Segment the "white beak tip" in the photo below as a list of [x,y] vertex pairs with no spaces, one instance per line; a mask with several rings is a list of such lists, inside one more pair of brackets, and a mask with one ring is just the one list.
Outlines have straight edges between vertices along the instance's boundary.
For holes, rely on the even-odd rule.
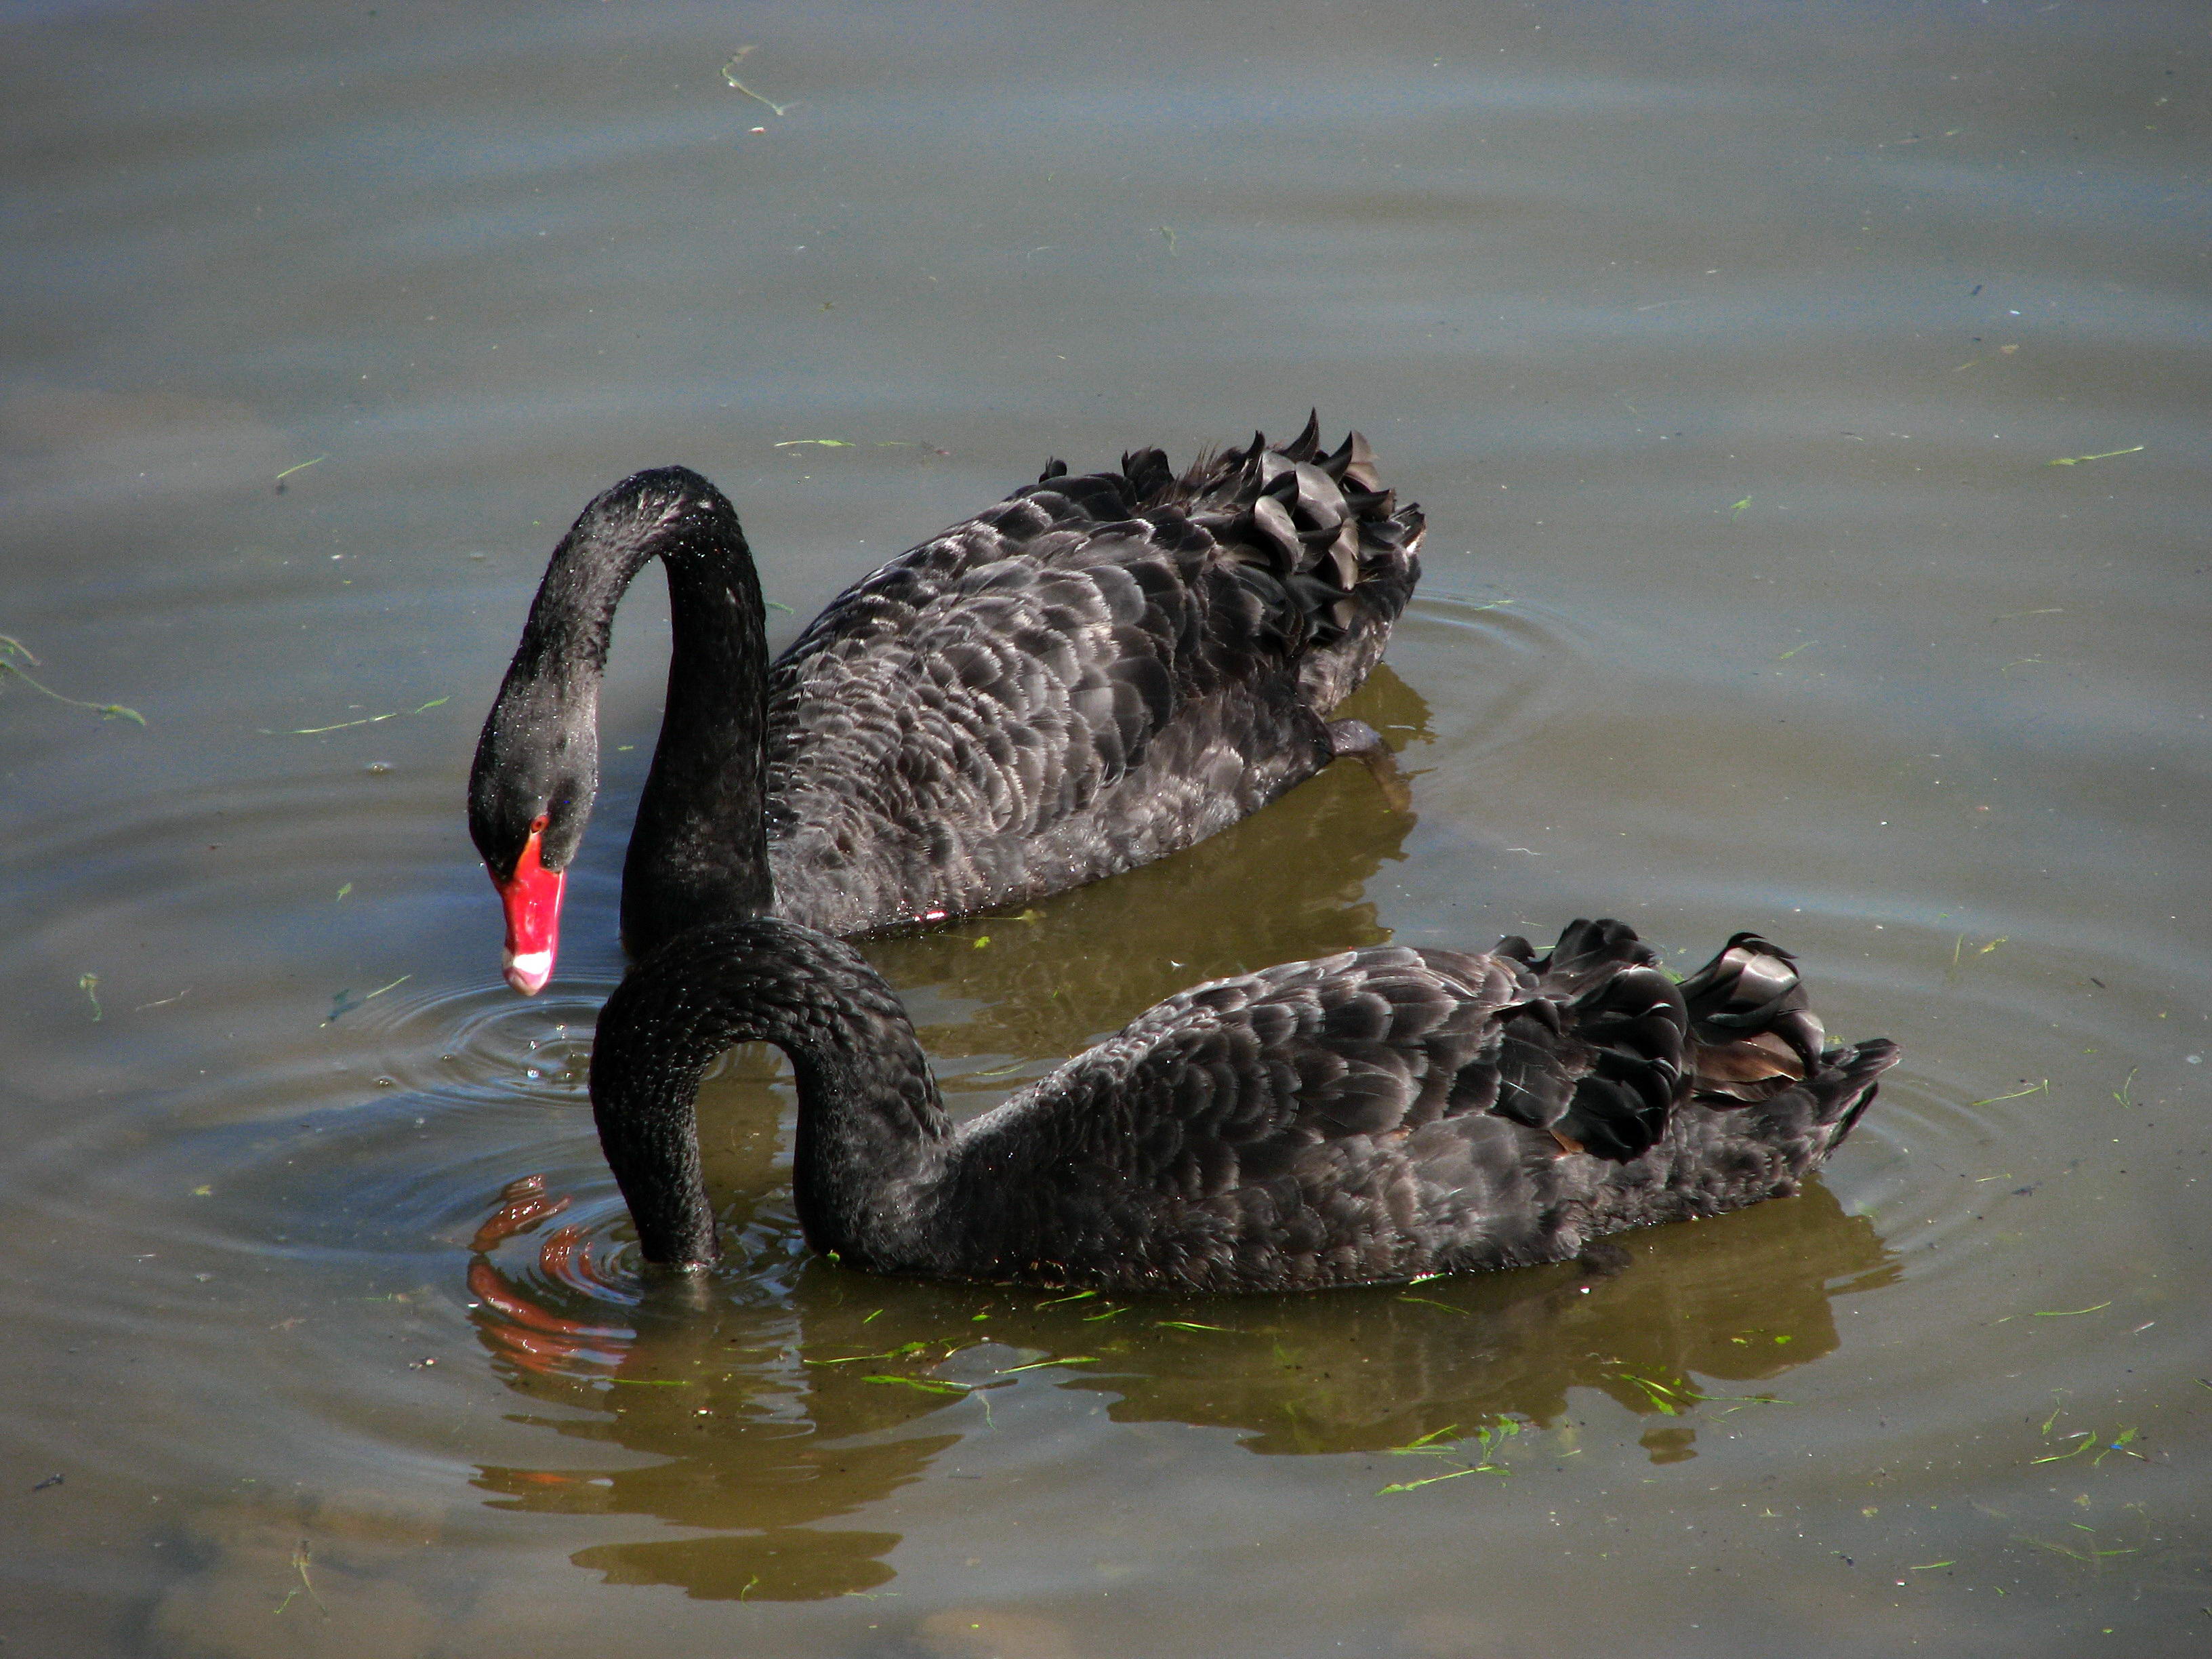
[[535,995],[550,978],[554,960],[554,951],[548,949],[540,951],[520,954],[505,952],[503,966],[506,980],[516,990],[526,995]]

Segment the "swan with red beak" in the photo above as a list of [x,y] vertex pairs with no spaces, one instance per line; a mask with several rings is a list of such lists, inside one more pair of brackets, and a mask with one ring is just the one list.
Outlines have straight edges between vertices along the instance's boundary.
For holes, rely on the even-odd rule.
[[1356,434],[1327,453],[1315,422],[1289,444],[1231,448],[1177,475],[1157,449],[1124,455],[1120,470],[1077,477],[1054,461],[1036,483],[894,560],[836,598],[780,659],[769,660],[759,580],[734,508],[708,480],[681,466],[637,473],[592,501],[554,552],[479,744],[470,783],[470,830],[506,911],[506,978],[533,994],[553,972],[562,891],[599,789],[597,707],[617,604],[645,563],[659,560],[670,584],[672,645],[662,726],[623,865],[621,928],[633,956],[707,921],[769,915],[834,935],[852,935],[1034,899],[1158,859],[1230,827],[1341,756],[1382,751],[1372,729],[1328,715],[1377,663],[1419,576],[1421,516],[1379,485],[1373,454]]

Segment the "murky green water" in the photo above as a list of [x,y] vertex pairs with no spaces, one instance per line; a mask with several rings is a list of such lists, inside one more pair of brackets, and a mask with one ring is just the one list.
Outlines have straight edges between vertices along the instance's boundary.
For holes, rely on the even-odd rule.
[[[72,4],[0,18],[6,217],[0,623],[44,685],[145,726],[0,684],[1,1260],[0,1601],[9,1654],[946,1656],[2177,1653],[2207,1639],[2208,1364],[2207,550],[2212,33],[2191,4],[974,6]],[[909,1000],[957,1103],[980,1107],[1170,990],[1208,975],[1385,939],[1468,945],[1613,911],[1686,957],[1748,926],[1801,951],[1832,1030],[1905,1043],[1879,1107],[1803,1198],[1632,1240],[1627,1271],[1595,1282],[1563,1268],[1304,1300],[1122,1305],[871,1280],[806,1257],[787,1194],[790,1094],[763,1053],[735,1054],[707,1100],[712,1174],[738,1250],[696,1306],[635,1299],[580,1079],[594,1009],[613,984],[620,842],[656,721],[665,605],[645,583],[624,612],[605,704],[611,792],[572,894],[561,976],[533,1003],[499,982],[497,908],[462,829],[466,758],[546,552],[587,496],[639,465],[692,464],[738,499],[785,637],[830,592],[1062,455],[1080,467],[1295,427],[1316,404],[1331,430],[1356,422],[1431,520],[1426,582],[1360,713],[1402,745],[1410,811],[1347,766],[1181,860],[1034,908],[871,948]],[[510,1182],[534,1174],[568,1209],[483,1254],[470,1243]]]

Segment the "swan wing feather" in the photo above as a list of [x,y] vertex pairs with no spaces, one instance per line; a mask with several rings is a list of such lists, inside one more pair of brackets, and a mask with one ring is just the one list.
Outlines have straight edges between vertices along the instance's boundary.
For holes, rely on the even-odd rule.
[[1012,900],[1124,869],[1210,835],[1320,768],[1332,755],[1322,716],[1371,668],[1418,576],[1419,513],[1255,441],[1176,478],[1156,450],[1126,456],[1120,473],[1048,477],[892,561],[836,599],[770,668],[767,717],[769,825],[781,914],[839,933]]

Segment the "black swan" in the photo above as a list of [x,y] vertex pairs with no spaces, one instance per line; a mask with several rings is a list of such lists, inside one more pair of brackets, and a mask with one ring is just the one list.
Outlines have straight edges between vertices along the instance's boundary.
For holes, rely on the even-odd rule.
[[707,479],[680,467],[638,473],[594,499],[554,553],[477,749],[470,786],[471,834],[506,905],[507,978],[533,994],[551,974],[562,890],[598,787],[597,700],[617,602],[647,559],[660,557],[672,590],[673,649],[662,730],[627,853],[621,911],[625,944],[636,955],[701,922],[763,912],[842,935],[1022,901],[1124,871],[1193,844],[1257,810],[1341,754],[1376,752],[1381,739],[1364,724],[1325,717],[1374,667],[1418,578],[1422,516],[1380,488],[1369,446],[1356,433],[1324,456],[1316,420],[1291,443],[1271,449],[1262,437],[1177,477],[1154,448],[1124,456],[1121,471],[1073,477],[1054,461],[1037,483],[886,564],[838,597],[771,665],[757,576],[734,509]]
[[1827,1049],[1790,957],[1752,934],[1739,934],[1701,971],[1678,985],[1624,923],[1576,921],[1543,957],[1516,937],[1487,955],[1385,945],[1272,969],[1182,992],[975,1121],[955,1127],[900,1001],[849,945],[769,917],[696,929],[637,963],[603,1009],[590,1071],[599,1133],[649,1261],[696,1268],[716,1259],[715,1222],[701,1172],[694,1100],[703,1067],[733,1042],[765,1040],[789,1055],[799,1097],[794,1189],[809,1243],[860,1268],[956,1279],[1198,1292],[1304,1290],[1568,1259],[1595,1237],[1629,1227],[1718,1213],[1790,1192],[1851,1129],[1897,1053],[1887,1040]]

